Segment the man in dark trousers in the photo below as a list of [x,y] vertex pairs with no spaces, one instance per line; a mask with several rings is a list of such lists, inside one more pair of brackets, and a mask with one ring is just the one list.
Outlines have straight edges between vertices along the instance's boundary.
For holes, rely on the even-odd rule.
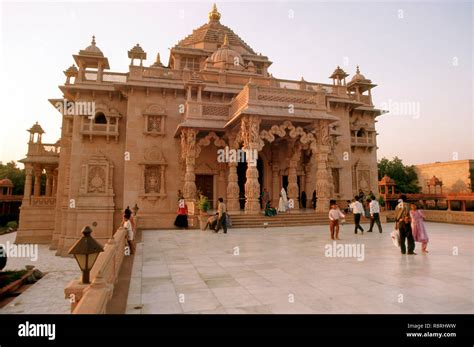
[[223,201],[223,198],[219,198],[218,201],[218,206],[217,210],[218,216],[218,222],[215,231],[217,234],[221,227],[223,228],[225,234],[226,233],[227,233],[226,213],[227,211],[226,206]]
[[[400,238],[400,243],[401,253],[404,254],[406,253],[406,247],[407,249],[408,247],[408,254],[411,255],[415,255],[414,251],[415,247],[415,242],[412,233],[410,217],[407,214],[403,219],[399,221],[398,226],[399,226]],[[407,248],[405,244],[405,240],[407,240]]]

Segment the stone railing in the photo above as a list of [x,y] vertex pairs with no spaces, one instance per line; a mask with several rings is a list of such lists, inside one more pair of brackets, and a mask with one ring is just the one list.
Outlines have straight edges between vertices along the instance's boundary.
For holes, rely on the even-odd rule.
[[55,197],[45,196],[32,196],[31,199],[31,206],[36,207],[54,207],[56,204],[56,199]]
[[[446,223],[459,224],[474,225],[474,212],[455,211],[437,210],[421,210],[425,216],[425,220],[429,222],[439,222]],[[395,217],[395,210],[385,212],[385,214],[388,218],[393,220]]]
[[60,150],[60,146],[57,144],[34,143],[29,143],[28,146],[28,156],[32,155],[51,156],[59,156]]
[[360,137],[352,136],[351,139],[351,144],[354,145],[374,145],[374,141],[372,137]]
[[107,305],[113,295],[114,286],[117,281],[121,266],[125,255],[126,237],[126,230],[120,227],[111,239],[104,245],[104,251],[98,257],[90,273],[91,283],[86,285],[82,284],[81,280],[73,280],[65,287],[65,297],[71,301],[71,312],[74,314],[105,314]]

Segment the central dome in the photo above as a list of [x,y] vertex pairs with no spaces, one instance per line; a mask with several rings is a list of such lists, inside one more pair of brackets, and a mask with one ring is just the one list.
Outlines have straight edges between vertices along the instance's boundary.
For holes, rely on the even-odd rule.
[[227,34],[225,34],[223,45],[213,53],[208,60],[208,62],[211,66],[215,68],[228,69],[243,69],[243,59],[241,55],[236,51],[230,48]]

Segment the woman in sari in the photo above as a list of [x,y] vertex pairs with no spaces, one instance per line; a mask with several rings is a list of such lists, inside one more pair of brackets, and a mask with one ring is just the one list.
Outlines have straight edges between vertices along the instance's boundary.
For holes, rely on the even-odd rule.
[[288,204],[288,202],[286,192],[284,188],[282,188],[280,192],[280,197],[279,201],[278,212],[286,212]]
[[422,242],[422,253],[428,253],[427,249],[427,245],[429,240],[425,227],[424,222],[424,216],[421,210],[418,210],[417,206],[413,202],[410,206],[411,225],[413,237],[416,242]]

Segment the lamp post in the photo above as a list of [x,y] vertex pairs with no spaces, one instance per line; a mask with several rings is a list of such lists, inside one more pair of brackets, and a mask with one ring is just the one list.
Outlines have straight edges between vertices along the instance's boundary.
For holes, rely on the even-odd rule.
[[89,226],[85,226],[82,231],[83,237],[76,242],[70,249],[68,253],[74,256],[82,272],[82,284],[89,284],[90,282],[89,274],[100,252],[104,252],[102,246],[91,236],[92,230]]
[[136,202],[133,208],[132,207],[133,213],[133,214],[135,217],[137,213],[139,209],[139,208]]

